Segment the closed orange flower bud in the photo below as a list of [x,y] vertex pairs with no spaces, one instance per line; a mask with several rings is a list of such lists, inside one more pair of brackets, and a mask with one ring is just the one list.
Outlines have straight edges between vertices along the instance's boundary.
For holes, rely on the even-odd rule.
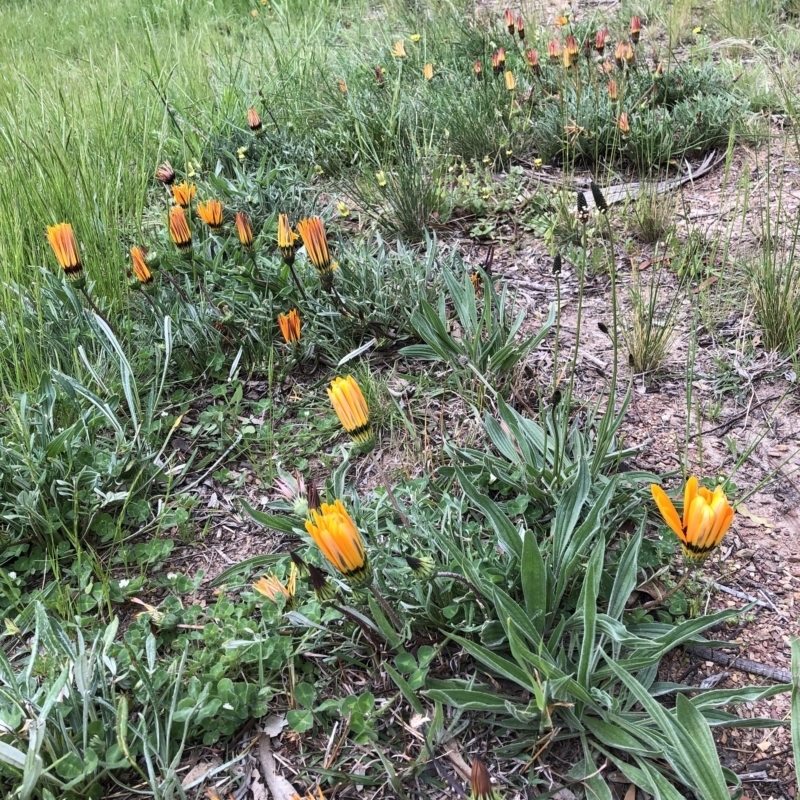
[[261,133],[263,125],[259,115],[255,108],[248,108],[248,124],[251,130],[255,134]]
[[253,242],[253,234],[249,219],[246,213],[242,212],[237,212],[235,216],[235,223],[238,237],[240,242],[245,249],[251,249]]
[[192,245],[192,235],[183,209],[180,205],[171,207],[169,214],[169,230],[171,238],[179,250],[185,251],[190,249]]

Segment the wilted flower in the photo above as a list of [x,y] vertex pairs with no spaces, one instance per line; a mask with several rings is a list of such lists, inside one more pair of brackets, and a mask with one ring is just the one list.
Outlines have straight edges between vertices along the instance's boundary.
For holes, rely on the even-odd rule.
[[247,214],[243,212],[236,212],[235,217],[235,224],[239,241],[244,248],[249,250],[253,244],[253,234],[249,218]]
[[248,124],[251,130],[255,135],[261,132],[263,128],[262,122],[256,109],[252,107],[248,109]]
[[379,187],[383,188],[387,185],[387,181],[386,176],[383,170],[381,170],[375,173],[375,177]]
[[471,791],[470,800],[500,800],[500,796],[491,783],[491,779],[488,771],[485,765],[479,758],[474,758],[472,764],[470,784]]
[[617,101],[618,97],[618,86],[616,80],[610,80],[607,85],[608,94],[611,101]]
[[633,16],[630,23],[630,32],[631,40],[634,44],[638,44],[640,38],[641,28],[641,21],[639,16]]
[[511,70],[507,70],[504,76],[506,89],[509,91],[514,91],[516,87],[515,79]]
[[169,215],[169,229],[170,235],[173,241],[178,248],[183,251],[190,249],[192,244],[192,235],[183,208],[178,205],[170,208]]
[[277,239],[279,249],[285,263],[290,266],[294,263],[297,246],[300,236],[292,230],[287,214],[279,214],[278,218]]
[[301,337],[301,320],[297,309],[291,309],[288,314],[279,314],[277,320],[284,339],[287,344],[295,344],[299,342]]
[[477,269],[473,269],[469,274],[470,280],[473,286],[473,289],[477,297],[480,297],[482,293],[483,283],[481,275]]
[[362,451],[368,451],[373,449],[375,443],[368,406],[359,385],[351,375],[345,378],[335,377],[327,391],[330,401],[343,427]]
[[530,68],[536,73],[540,73],[541,69],[539,62],[538,50],[534,49],[528,49],[525,54],[527,63]]
[[174,181],[176,177],[175,171],[169,161],[164,161],[157,169],[155,175],[158,180],[167,186],[171,185]]
[[608,32],[605,28],[597,31],[595,38],[595,49],[598,54],[602,56],[604,52],[606,43],[608,36]]
[[483,76],[482,64],[480,60],[476,60],[473,64],[473,71],[477,79],[481,80]]
[[622,112],[619,116],[617,121],[617,125],[622,134],[626,135],[630,133],[630,127],[627,112]]
[[384,85],[384,68],[380,66],[375,66],[374,71],[376,82],[380,85]]
[[48,241],[65,276],[70,282],[79,282],[83,276],[83,267],[74,233],[70,223],[64,222],[46,228]]
[[407,555],[405,559],[409,567],[417,579],[424,582],[429,580],[436,576],[437,568],[436,563],[432,556],[425,554],[417,555]]
[[306,530],[331,564],[356,588],[367,586],[372,582],[372,572],[359,531],[341,501],[337,499],[333,504],[322,503],[319,511],[311,511],[309,520],[305,523]]
[[223,208],[222,203],[218,200],[213,199],[203,203],[199,203],[197,207],[197,214],[213,231],[217,231],[222,227],[223,221]]
[[662,61],[659,61],[654,74],[654,79],[660,79],[663,75],[664,66]]
[[426,80],[430,81],[433,76],[433,67],[432,63],[426,63],[423,68],[423,76]]
[[297,226],[309,259],[317,270],[321,278],[323,286],[328,289],[332,286],[334,270],[338,267],[337,263],[332,261],[329,250],[324,226],[320,217],[313,217],[299,221]]
[[506,56],[504,48],[498,48],[491,56],[492,65],[494,73],[498,74],[502,73],[505,67]]
[[185,181],[182,183],[171,186],[174,200],[182,209],[188,208],[195,196],[196,192],[196,186]]
[[337,80],[337,85],[339,89],[342,94],[346,94],[347,92],[347,85],[345,80],[341,78]]
[[509,34],[513,36],[515,30],[514,17],[512,11],[506,7],[504,15],[505,24]]
[[392,56],[399,58],[406,58],[406,53],[403,40],[397,40],[392,47],[391,52]]
[[554,39],[548,43],[548,53],[551,63],[557,63],[560,61],[562,53],[562,46],[560,40]]
[[[298,472],[292,475],[280,469],[278,468],[279,477],[276,478],[274,487],[277,494],[291,504],[293,512],[298,516],[303,517],[307,514],[309,506],[307,495],[306,482],[302,475]],[[295,561],[294,554],[290,554],[293,561]]]
[[554,257],[551,271],[554,276],[560,275],[562,268],[562,257],[560,253],[556,253]]
[[285,598],[287,607],[291,605],[296,593],[297,567],[293,562],[290,567],[290,574],[286,586],[272,573],[267,576],[263,576],[253,584],[253,589],[260,593],[272,602],[277,604],[278,597],[282,595]]
[[720,544],[734,517],[734,510],[730,505],[721,485],[717,486],[713,492],[704,487],[699,487],[697,478],[693,476],[687,481],[684,493],[683,518],[679,516],[672,502],[658,485],[652,484],[650,490],[664,520],[681,541],[684,557],[692,561],[703,561]]
[[605,212],[608,208],[608,204],[599,186],[594,181],[590,181],[590,189],[595,203],[597,207],[601,212]]
[[516,20],[516,30],[520,40],[524,40],[525,36],[525,29],[524,20],[521,15],[517,15]]
[[135,276],[140,283],[145,285],[150,284],[153,280],[153,276],[147,265],[145,258],[146,250],[137,246],[133,246],[130,250],[132,269]]

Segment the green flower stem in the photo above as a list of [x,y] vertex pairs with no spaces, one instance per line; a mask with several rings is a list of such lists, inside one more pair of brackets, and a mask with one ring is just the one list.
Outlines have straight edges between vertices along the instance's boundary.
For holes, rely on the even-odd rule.
[[189,305],[189,300],[187,296],[183,290],[172,277],[168,272],[162,270],[161,273],[172,285],[185,303]]
[[457,573],[446,571],[437,571],[434,577],[443,578],[447,578],[463,584],[473,593],[480,608],[485,614],[485,607],[484,605],[485,599],[475,585],[464,576]]
[[106,317],[92,300],[85,288],[81,288],[80,290],[93,311],[99,318],[103,320],[116,338],[117,334],[114,328]]
[[663,596],[652,600],[638,607],[642,610],[647,610],[653,608],[662,604],[676,594],[687,582],[689,578],[695,571],[687,568],[679,582]]
[[392,623],[396,628],[398,632],[403,631],[403,624],[395,612],[383,596],[373,584],[371,584],[369,590],[381,606],[384,611],[390,619]]

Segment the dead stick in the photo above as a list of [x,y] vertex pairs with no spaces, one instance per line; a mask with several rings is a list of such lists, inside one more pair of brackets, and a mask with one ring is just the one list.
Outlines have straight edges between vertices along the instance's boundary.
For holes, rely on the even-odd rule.
[[792,674],[786,670],[769,666],[749,659],[736,657],[720,652],[716,649],[696,646],[686,647],[687,652],[702,659],[754,675],[767,678],[783,684],[792,684]]

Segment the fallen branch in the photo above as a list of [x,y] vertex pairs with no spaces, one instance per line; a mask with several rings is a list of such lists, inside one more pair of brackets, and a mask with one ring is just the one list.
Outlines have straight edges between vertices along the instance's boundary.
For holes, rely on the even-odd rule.
[[779,683],[792,684],[792,677],[790,672],[786,670],[769,666],[746,658],[740,658],[723,653],[715,649],[696,646],[686,647],[687,652],[702,659],[734,669],[770,679]]

